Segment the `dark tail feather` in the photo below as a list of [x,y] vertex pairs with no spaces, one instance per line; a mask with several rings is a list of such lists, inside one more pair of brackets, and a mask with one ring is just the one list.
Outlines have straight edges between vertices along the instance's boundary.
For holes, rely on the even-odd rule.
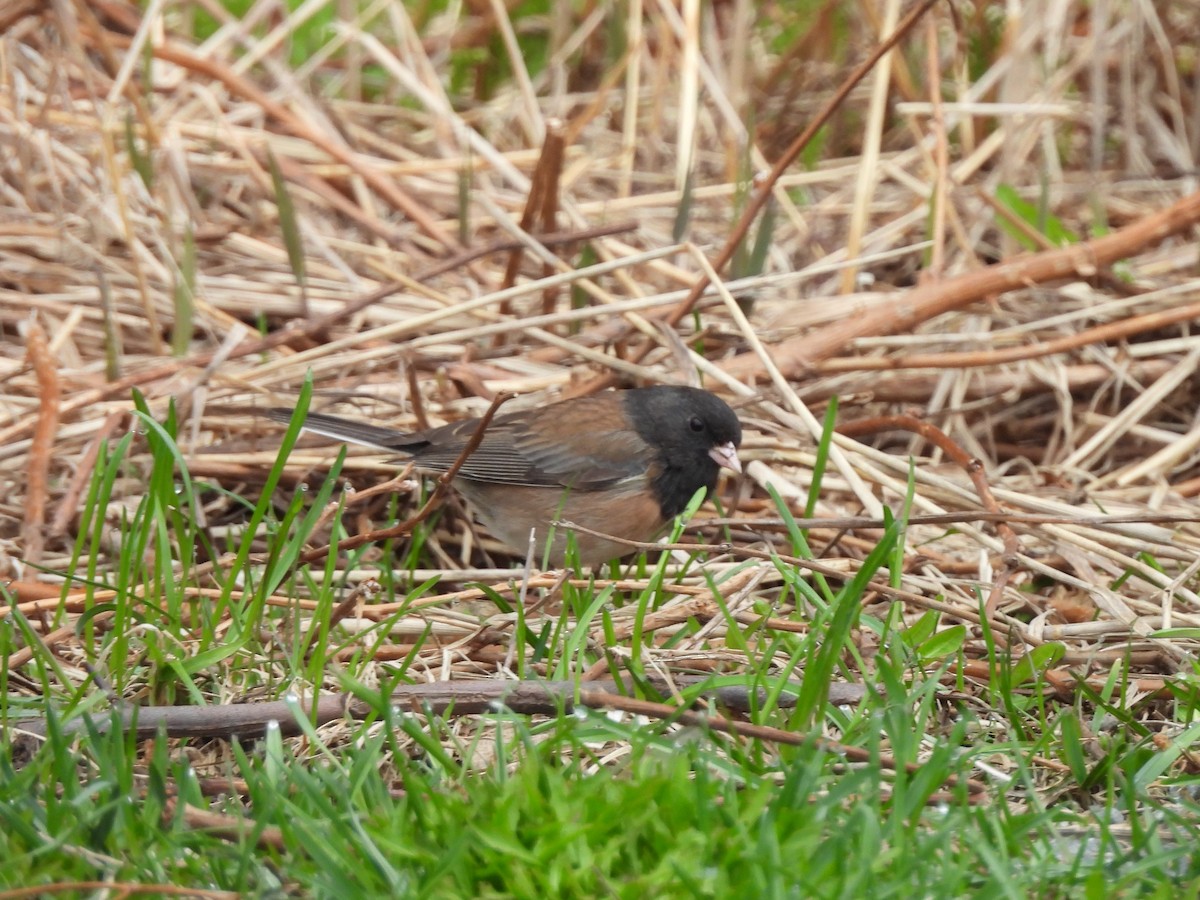
[[[392,450],[410,450],[415,445],[424,444],[422,440],[406,432],[364,424],[339,417],[325,414],[309,412],[303,426],[305,430],[339,440]],[[267,416],[277,422],[289,423],[295,411],[283,408],[272,408],[267,410]]]

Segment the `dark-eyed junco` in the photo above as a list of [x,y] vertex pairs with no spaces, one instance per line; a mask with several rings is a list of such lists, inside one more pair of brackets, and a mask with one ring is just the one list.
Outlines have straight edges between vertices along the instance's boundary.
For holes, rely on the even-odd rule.
[[[740,422],[726,402],[702,389],[678,386],[660,386],[596,394],[494,417],[480,443],[459,470],[453,482],[494,536],[522,556],[535,529],[539,562],[551,521],[567,521],[628,540],[651,541],[701,487],[714,491],[720,466],[741,472],[737,451],[742,435]],[[473,418],[420,432],[408,433],[310,412],[303,427],[318,434],[398,452],[425,474],[442,474],[453,465],[474,433],[480,420]],[[625,545],[578,532],[576,542],[581,563],[596,564],[633,552]],[[550,558],[561,563],[567,544],[563,527],[556,529]],[[293,411],[273,408],[267,414],[276,421],[289,422]]]

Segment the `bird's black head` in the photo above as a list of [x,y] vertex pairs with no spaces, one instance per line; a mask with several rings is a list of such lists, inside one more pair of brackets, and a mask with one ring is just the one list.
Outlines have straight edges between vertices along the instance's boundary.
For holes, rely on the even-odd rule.
[[679,386],[658,386],[624,392],[626,411],[638,434],[655,452],[652,484],[665,517],[670,518],[682,511],[696,491],[703,487],[710,492],[715,488],[720,466],[741,471],[736,451],[742,437],[741,424],[733,411],[723,400],[702,389]]

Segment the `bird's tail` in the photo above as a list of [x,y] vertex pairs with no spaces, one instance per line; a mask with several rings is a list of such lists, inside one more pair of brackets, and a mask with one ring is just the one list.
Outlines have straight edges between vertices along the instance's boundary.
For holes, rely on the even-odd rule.
[[[424,443],[419,437],[415,439],[410,433],[397,430],[374,426],[327,414],[308,412],[303,425],[305,430],[339,440],[395,451],[406,451],[411,445]],[[271,408],[266,411],[268,418],[278,422],[287,423],[291,421],[294,411],[286,408]]]

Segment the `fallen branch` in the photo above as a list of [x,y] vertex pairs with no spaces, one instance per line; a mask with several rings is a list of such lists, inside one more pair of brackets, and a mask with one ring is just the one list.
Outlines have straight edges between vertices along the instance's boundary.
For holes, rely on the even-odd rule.
[[[163,731],[171,738],[237,738],[248,740],[262,737],[269,727],[278,727],[285,737],[302,733],[298,717],[303,717],[318,727],[343,718],[362,719],[371,714],[374,706],[349,694],[329,694],[312,701],[284,701],[192,707],[168,706],[127,707],[119,711],[120,728],[146,740]],[[561,681],[505,681],[489,679],[476,681],[438,682],[401,686],[393,690],[389,703],[398,709],[442,715],[481,715],[503,708],[524,715],[554,715],[577,704],[591,705],[583,698],[590,693],[616,697],[616,692],[632,690],[632,685],[606,679],[589,682]],[[748,688],[722,687],[705,693],[737,712],[749,710],[753,705]],[[866,690],[860,685],[839,683],[831,685],[830,702],[838,704],[859,702]],[[11,729],[40,737],[48,732],[44,718],[12,721]],[[709,676],[674,676],[671,683],[677,687],[691,687],[709,680]],[[90,724],[102,733],[112,725],[108,713],[87,715]],[[66,723],[64,729],[83,732],[85,716]],[[777,704],[784,709],[793,703],[791,696],[781,693]],[[652,685],[666,693],[671,689],[664,681],[649,680]],[[765,694],[759,691],[758,703],[765,701]]]
[[[781,343],[770,349],[771,357],[786,378],[797,379],[811,373],[817,364],[836,355],[855,339],[874,335],[907,333],[933,317],[1012,290],[1069,278],[1085,278],[1094,275],[1097,269],[1135,255],[1200,223],[1200,191],[1127,227],[1091,241],[1061,249],[1023,256],[948,280],[922,286],[896,295],[894,301]],[[744,353],[720,365],[731,376],[745,382],[766,375],[758,354]]]

